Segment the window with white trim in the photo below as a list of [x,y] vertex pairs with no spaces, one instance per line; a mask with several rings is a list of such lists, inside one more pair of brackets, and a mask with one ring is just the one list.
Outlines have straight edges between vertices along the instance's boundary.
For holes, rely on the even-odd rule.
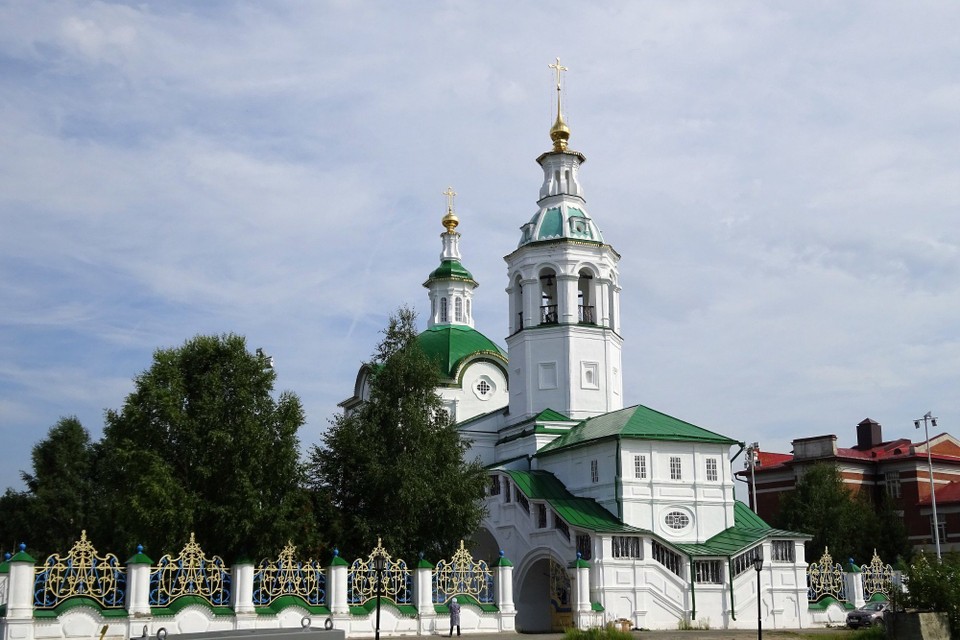
[[455,313],[455,321],[459,322],[463,322],[463,300],[459,297],[455,297],[454,301]]
[[576,542],[577,552],[582,560],[592,560],[592,540],[590,534],[581,534],[576,536]]
[[900,473],[897,471],[892,471],[884,474],[884,483],[887,495],[893,498],[901,498],[901,492]]
[[634,455],[635,479],[647,479],[647,474],[646,455]]
[[[940,543],[943,544],[946,542],[946,515],[938,513],[937,517],[939,538]],[[934,520],[932,514],[930,517],[930,532],[931,540],[934,540],[934,531],[933,526]]]
[[733,575],[736,577],[753,568],[755,558],[763,558],[762,551],[762,546],[757,546],[735,557],[732,562],[733,568]]
[[598,483],[599,481],[598,464],[598,460],[591,460],[590,466],[591,480],[592,483]]
[[682,565],[681,556],[655,540],[652,540],[652,555],[653,559],[677,575],[681,576],[681,569]]
[[720,560],[699,560],[694,562],[694,579],[696,583],[718,584],[722,584],[722,564]]
[[785,540],[774,540],[772,543],[772,560],[778,562],[795,562],[795,544],[793,541]]
[[706,458],[706,480],[709,482],[714,482],[718,481],[718,462],[716,458]]
[[680,511],[671,511],[665,515],[664,522],[667,527],[674,530],[681,530],[687,527],[690,523],[690,519],[688,515]]
[[642,559],[642,541],[640,537],[632,536],[612,536],[612,554],[614,558],[627,558]]
[[681,458],[678,456],[671,456],[669,462],[670,472],[670,476],[671,480],[682,480],[682,471]]
[[447,300],[445,297],[440,300],[440,323],[446,323],[448,320],[447,304]]
[[500,495],[501,491],[501,483],[499,475],[492,475],[488,477],[490,481],[489,490],[489,495],[493,496]]
[[547,509],[545,504],[537,504],[537,527],[542,529],[547,527]]

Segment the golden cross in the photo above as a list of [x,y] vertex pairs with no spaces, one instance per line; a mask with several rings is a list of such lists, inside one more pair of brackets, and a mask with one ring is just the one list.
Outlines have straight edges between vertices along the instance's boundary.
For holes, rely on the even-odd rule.
[[441,194],[447,196],[447,205],[448,211],[453,211],[454,198],[457,194],[453,190],[451,186],[448,186],[447,190]]
[[557,87],[558,93],[561,89],[561,72],[570,70],[569,68],[561,65],[559,56],[556,59],[556,63],[548,65],[548,68],[555,69],[556,73],[556,77]]

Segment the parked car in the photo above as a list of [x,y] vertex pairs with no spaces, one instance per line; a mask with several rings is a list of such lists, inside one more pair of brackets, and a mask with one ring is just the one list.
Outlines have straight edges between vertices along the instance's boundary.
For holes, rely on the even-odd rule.
[[858,609],[851,611],[847,614],[846,623],[850,628],[869,627],[878,624],[883,625],[883,612],[888,609],[889,604],[884,602],[871,602]]

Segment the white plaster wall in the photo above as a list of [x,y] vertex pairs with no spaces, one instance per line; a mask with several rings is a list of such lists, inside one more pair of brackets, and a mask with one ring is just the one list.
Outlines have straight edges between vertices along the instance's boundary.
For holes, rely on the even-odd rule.
[[[728,457],[729,447],[724,445],[624,439],[621,446],[622,484],[625,523],[654,531],[669,540],[680,542],[701,542],[734,525],[734,501],[732,473]],[[675,509],[691,516],[691,525],[680,531],[665,527],[664,516]],[[636,479],[634,472],[634,455],[647,456],[647,479]],[[706,479],[706,458],[714,458],[717,462],[718,479],[714,482]],[[682,476],[680,480],[672,480],[670,476],[670,457],[680,457]]]

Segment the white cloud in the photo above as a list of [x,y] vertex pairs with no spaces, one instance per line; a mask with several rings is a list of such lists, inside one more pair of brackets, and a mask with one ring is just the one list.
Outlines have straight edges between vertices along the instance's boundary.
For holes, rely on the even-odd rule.
[[[541,175],[533,159],[547,148],[555,101],[548,65],[558,54],[569,68],[564,99],[574,147],[589,156],[583,174],[590,211],[622,257],[626,397],[768,448],[788,449],[790,438],[832,432],[852,442],[854,424],[868,415],[885,424],[886,434],[908,436],[914,416],[934,408],[947,428],[958,422],[958,228],[953,219],[960,204],[960,92],[954,3],[926,2],[922,11],[890,3],[768,5],[736,2],[550,4],[448,2],[430,6],[354,3],[126,3],[63,1],[39,4],[0,3],[0,266],[2,362],[0,370],[0,435],[18,444],[3,454],[4,469],[24,468],[29,447],[65,412],[96,430],[105,407],[118,407],[155,347],[175,346],[197,333],[239,332],[278,358],[279,387],[299,392],[309,413],[304,442],[315,442],[392,310],[404,301],[425,308],[421,282],[437,263],[444,187],[456,188],[465,263],[481,283],[475,308],[479,329],[502,344],[506,329],[503,256],[516,246],[518,228],[533,212]],[[17,484],[16,474],[0,475],[0,484]]]

